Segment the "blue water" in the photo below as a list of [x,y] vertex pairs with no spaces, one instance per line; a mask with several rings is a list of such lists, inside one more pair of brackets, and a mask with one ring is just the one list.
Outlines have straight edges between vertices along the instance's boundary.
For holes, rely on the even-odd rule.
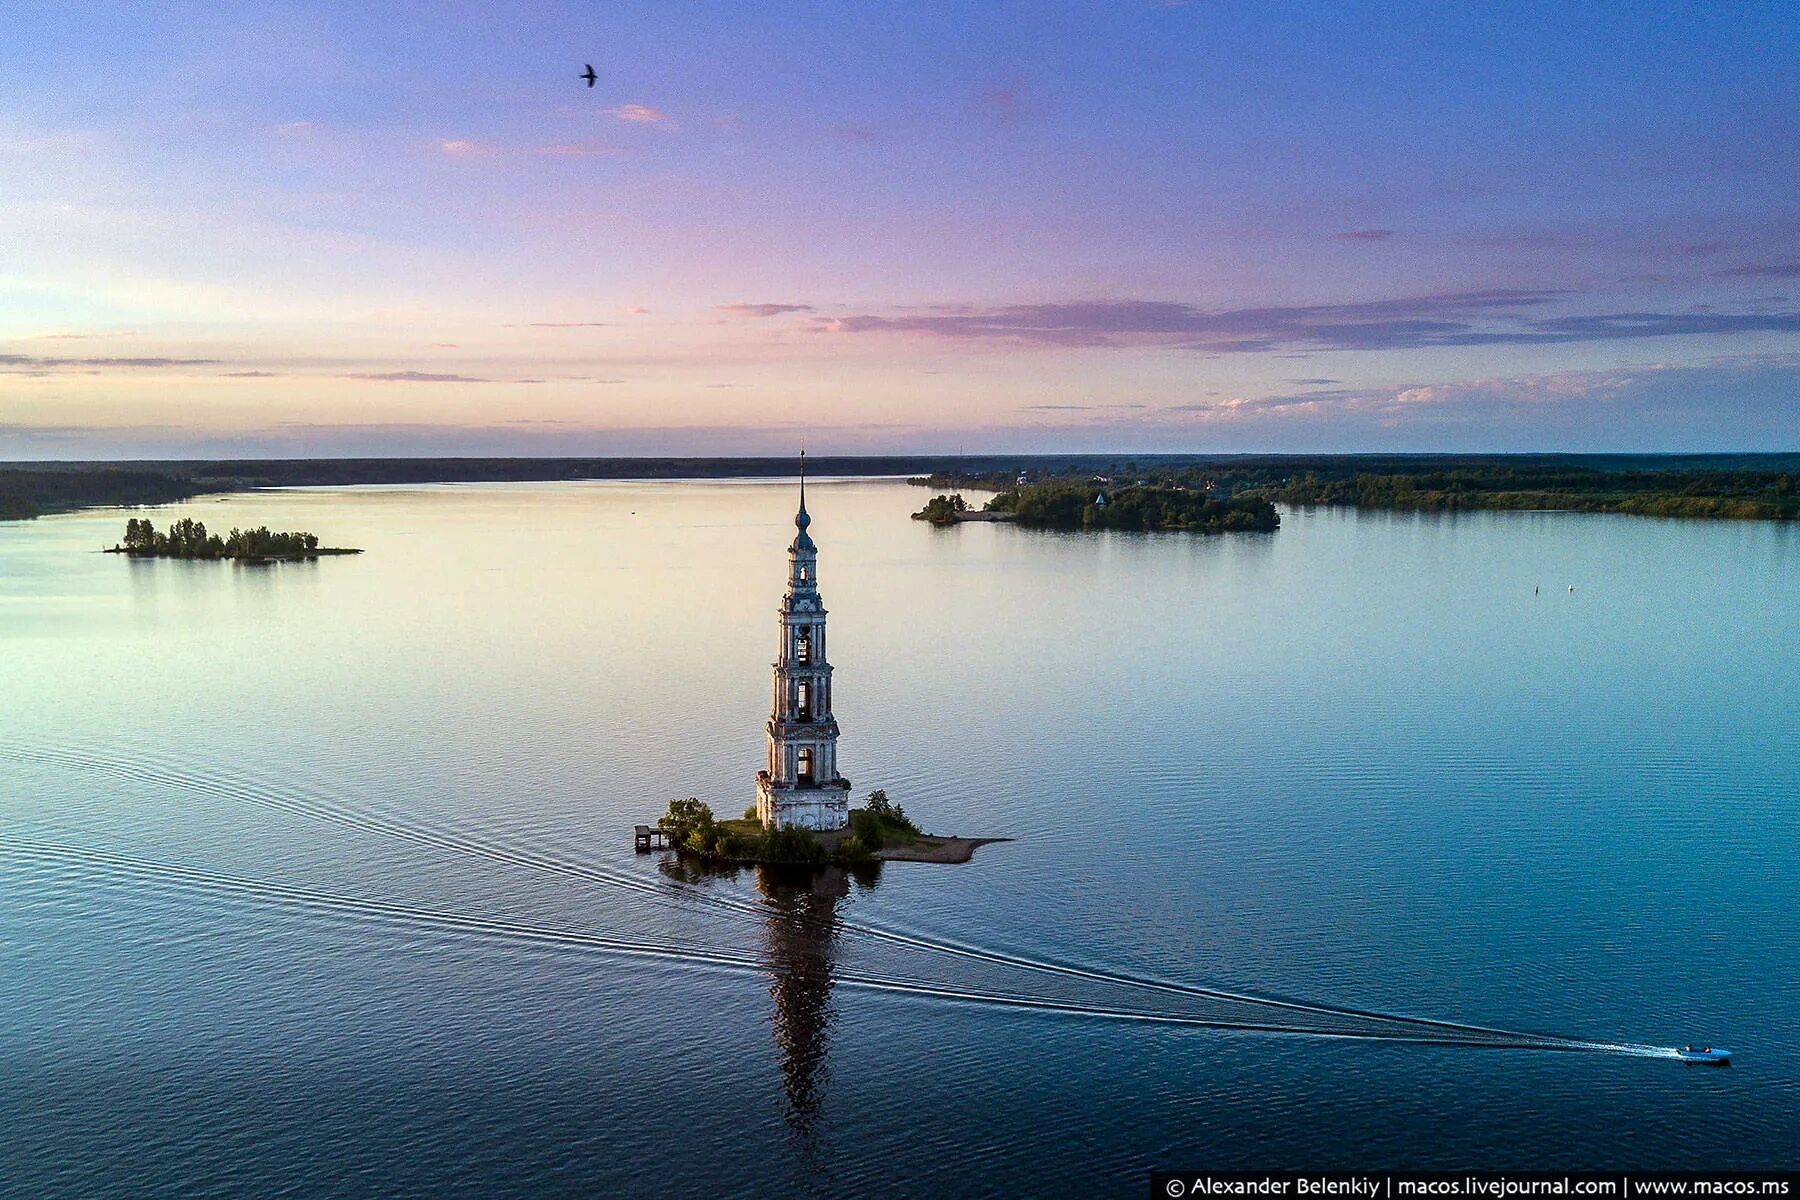
[[[937,531],[905,519],[924,494],[894,482],[824,483],[810,499],[830,620],[842,767],[860,795],[881,786],[933,831],[1014,836],[962,866],[907,864],[814,880],[699,871],[630,850],[628,828],[689,793],[732,815],[752,801],[793,496],[786,484],[718,482],[308,490],[206,499],[149,514],[314,530],[365,555],[262,570],[103,556],[126,514],[95,511],[0,527],[0,1195],[32,1196],[1136,1194],[1153,1168],[1792,1166],[1800,1135],[1800,620],[1800,530],[1775,526],[1546,514],[1401,515],[1291,510],[1273,536],[1056,535],[981,524]],[[1694,1041],[1733,1047],[1738,1061],[1718,1071],[1624,1051]],[[1324,1007],[1489,1026],[1509,1034],[1432,1037],[1432,1027]],[[1288,999],[1288,1008],[1131,985],[1132,979]]]

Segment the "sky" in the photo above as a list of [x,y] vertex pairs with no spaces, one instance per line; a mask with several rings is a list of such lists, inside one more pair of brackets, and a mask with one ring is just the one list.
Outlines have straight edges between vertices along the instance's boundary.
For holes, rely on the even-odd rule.
[[474,454],[586,455],[991,452],[1800,450],[1800,23],[1782,3],[1226,3],[1221,0],[955,3],[58,3],[12,0],[0,49],[0,459]]

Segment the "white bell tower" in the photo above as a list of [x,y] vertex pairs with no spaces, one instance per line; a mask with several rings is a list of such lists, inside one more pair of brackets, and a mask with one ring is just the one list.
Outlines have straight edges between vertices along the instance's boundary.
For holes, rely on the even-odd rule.
[[832,669],[827,659],[826,612],[816,587],[817,548],[807,532],[811,521],[804,504],[804,454],[802,450],[799,506],[794,522],[798,532],[789,547],[789,580],[779,612],[780,644],[775,664],[772,714],[767,723],[768,765],[757,776],[757,812],[765,828],[841,829],[847,824],[850,783],[837,775],[836,748],[839,729],[831,708]]

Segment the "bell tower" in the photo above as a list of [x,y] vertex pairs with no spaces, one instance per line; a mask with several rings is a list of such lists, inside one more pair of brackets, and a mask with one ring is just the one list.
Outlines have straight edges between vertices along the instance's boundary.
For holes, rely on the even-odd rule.
[[780,643],[774,669],[772,713],[767,723],[768,764],[757,776],[757,813],[765,828],[841,829],[847,824],[849,783],[838,776],[835,748],[840,730],[832,714],[832,669],[827,658],[826,614],[817,587],[817,549],[808,532],[811,520],[805,506],[804,454],[802,450],[799,506],[794,521],[797,533],[789,547],[789,579],[779,611]]

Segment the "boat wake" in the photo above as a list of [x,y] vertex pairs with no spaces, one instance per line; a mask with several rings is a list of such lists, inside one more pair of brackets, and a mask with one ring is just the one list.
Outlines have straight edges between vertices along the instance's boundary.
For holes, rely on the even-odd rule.
[[[360,898],[275,883],[73,845],[24,839],[0,839],[0,860],[19,866],[38,866],[62,872],[75,867],[88,879],[140,888],[144,885],[175,893],[229,898],[266,907],[334,916],[501,943],[620,957],[657,959],[761,976],[774,973],[770,965],[756,958],[705,949],[619,939],[569,928],[523,923]],[[927,981],[834,970],[833,984],[847,988],[933,998],[957,1003],[1188,1028],[1497,1048],[1573,1049],[1559,1043],[1445,1038],[1407,1030],[1377,1031],[1213,1018],[1186,1013],[1083,1004],[1026,994],[947,987]]]
[[[1218,988],[1016,954],[839,918],[830,920],[831,932],[931,955],[1190,1000],[1218,1002],[1255,1015],[1257,1019],[1216,1019],[1130,1008],[1111,1008],[1008,993],[966,990],[915,979],[837,972],[833,977],[846,986],[933,996],[948,1000],[1200,1027],[1523,1049],[1547,1049],[1671,1057],[1674,1049],[1574,1038]],[[225,778],[53,748],[7,744],[3,749],[14,757],[246,804],[445,853],[631,892],[649,903],[675,907],[696,906],[738,920],[766,921],[767,905],[675,880],[652,880],[568,857],[544,847],[492,832],[479,836],[442,824],[397,818],[370,806],[320,800],[240,776]],[[84,865],[95,872],[221,892],[296,907],[426,925],[440,930],[616,954],[656,957],[735,970],[767,971],[757,959],[696,948],[674,948],[575,931],[526,925],[322,893],[55,843],[0,842],[0,855]]]

